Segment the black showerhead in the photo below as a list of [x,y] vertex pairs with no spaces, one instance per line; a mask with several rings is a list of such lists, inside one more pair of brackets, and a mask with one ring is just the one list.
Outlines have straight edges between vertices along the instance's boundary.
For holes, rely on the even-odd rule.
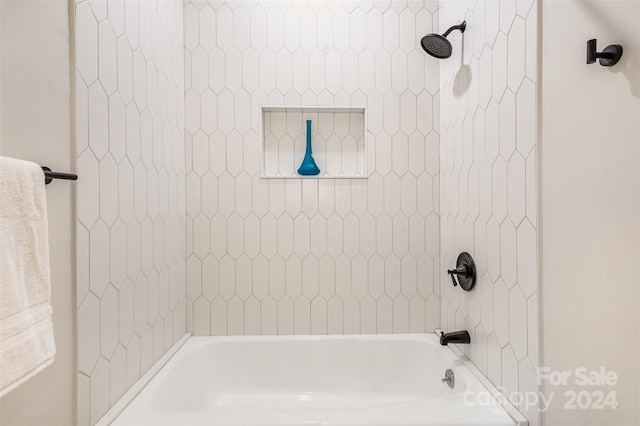
[[450,57],[452,53],[452,47],[450,43],[446,38],[452,30],[459,30],[464,33],[466,26],[466,21],[463,21],[460,25],[456,25],[449,28],[443,35],[437,34],[429,34],[422,38],[421,43],[423,49],[429,54],[437,58],[442,59]]
[[426,52],[435,57],[439,59],[442,59],[450,57],[452,53],[452,47],[450,43],[446,38],[441,35],[437,34],[429,34],[421,39],[421,43],[422,47]]

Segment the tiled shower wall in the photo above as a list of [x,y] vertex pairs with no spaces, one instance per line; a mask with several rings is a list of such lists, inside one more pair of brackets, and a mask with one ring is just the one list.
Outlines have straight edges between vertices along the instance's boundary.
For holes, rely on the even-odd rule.
[[184,236],[184,128],[183,9],[181,1],[98,1],[75,2],[76,50],[76,134],[78,180],[77,185],[77,227],[78,424],[93,424],[122,396],[127,389],[185,333]]
[[[439,325],[440,308],[439,279],[439,90],[438,63],[421,51],[419,38],[437,26],[437,2],[410,1],[374,2],[293,2],[185,1],[185,73],[187,224],[187,329],[197,335],[429,332]],[[365,105],[368,122],[368,179],[260,179],[259,106]]]
[[[441,223],[443,267],[452,268],[459,252],[468,251],[473,255],[478,269],[478,281],[473,291],[466,293],[451,285],[450,277],[442,276],[442,306],[441,319],[443,330],[468,329],[475,343],[466,347],[466,354],[495,385],[503,387],[505,393],[537,391],[535,369],[539,364],[537,243],[536,124],[537,38],[538,4],[533,0],[523,1],[502,0],[470,2],[440,2],[440,31],[466,18],[467,28],[463,38],[458,31],[451,35],[454,53],[450,60],[442,61],[440,70],[441,92],[442,194]],[[537,412],[521,407],[533,425],[538,423]]]

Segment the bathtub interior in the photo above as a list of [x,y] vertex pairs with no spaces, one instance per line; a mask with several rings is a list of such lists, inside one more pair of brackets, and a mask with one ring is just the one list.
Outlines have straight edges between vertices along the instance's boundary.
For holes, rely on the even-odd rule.
[[[433,352],[434,348],[415,341],[398,341],[392,346],[381,340],[340,339],[332,341],[329,347],[324,340],[282,340],[276,345],[261,342],[219,341],[209,344],[206,338],[194,338],[193,350],[164,377],[161,383],[172,383],[185,391],[178,400],[169,386],[160,385],[154,399],[157,406],[176,410],[198,410],[221,409],[227,405],[229,394],[247,394],[249,390],[256,395],[266,392],[282,395],[301,395],[294,399],[303,406],[326,395],[343,395],[346,400],[348,395],[389,396],[396,395],[396,398],[433,397],[442,392],[453,393],[464,389],[463,381],[457,389],[438,389],[424,384],[439,382],[446,367],[424,365],[424,360],[437,358],[427,352]],[[204,366],[195,370],[191,365]]]
[[[435,335],[377,335],[373,336],[351,336],[191,337],[116,420],[113,425],[189,423],[194,424],[476,424],[511,425],[517,424],[498,406],[484,407],[465,406],[462,401],[465,393],[486,391],[473,375],[450,350],[439,345]],[[441,381],[447,368],[453,369],[456,379],[456,387],[450,388]]]

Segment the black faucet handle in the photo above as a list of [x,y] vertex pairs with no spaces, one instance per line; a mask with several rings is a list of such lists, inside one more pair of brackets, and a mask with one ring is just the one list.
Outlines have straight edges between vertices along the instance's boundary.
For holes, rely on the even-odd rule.
[[[458,257],[456,263],[456,268],[454,269],[447,270],[447,272],[451,277],[453,286],[460,284],[460,287],[466,291],[470,291],[474,287],[476,279],[476,273],[475,264],[471,256],[467,252],[463,252]],[[458,276],[456,280],[455,274]]]
[[451,275],[453,286],[457,286],[457,282],[454,275],[458,275],[467,278],[469,277],[469,273],[468,269],[466,265],[461,265],[456,268],[452,270],[447,270],[447,274]]
[[455,278],[455,271],[453,270],[447,270],[447,272],[451,277],[453,285],[453,286],[457,286],[457,282]]

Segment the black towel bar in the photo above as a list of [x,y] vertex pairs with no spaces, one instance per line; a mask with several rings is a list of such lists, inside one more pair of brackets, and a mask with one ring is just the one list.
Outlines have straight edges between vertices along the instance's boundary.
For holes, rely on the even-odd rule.
[[75,174],[56,172],[52,171],[49,167],[41,166],[43,170],[45,179],[45,184],[51,183],[53,179],[74,180],[74,181],[78,179],[78,176]]

